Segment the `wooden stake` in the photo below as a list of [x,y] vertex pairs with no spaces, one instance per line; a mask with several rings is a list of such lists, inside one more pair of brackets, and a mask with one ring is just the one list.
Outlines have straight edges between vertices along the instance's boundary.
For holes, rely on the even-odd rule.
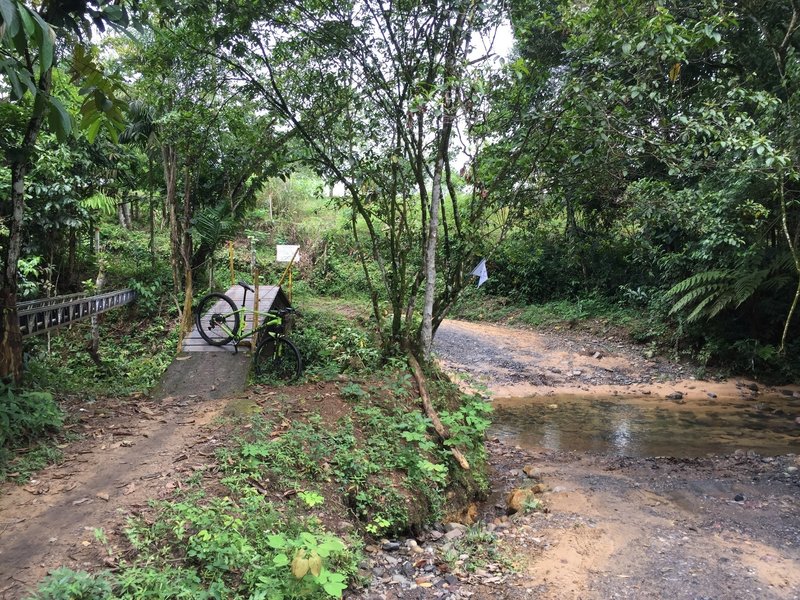
[[231,286],[235,285],[234,258],[234,249],[233,242],[229,241],[228,245],[229,255],[229,262],[231,281]]
[[[434,428],[442,441],[449,439],[450,435],[432,405],[427,389],[425,377],[419,364],[415,357],[409,353],[408,357],[408,361],[417,384],[425,413],[431,420]],[[469,470],[470,466],[466,458],[461,451],[451,446],[450,450],[456,460],[464,470]]]
[[292,274],[292,268],[296,257],[299,252],[299,245],[290,261],[285,270],[278,284],[278,287],[281,287],[284,281],[288,278],[288,293],[287,297],[290,303],[291,303]]
[[[257,329],[260,325],[259,308],[259,274],[257,266],[253,271],[254,283],[254,306],[253,329]],[[251,350],[253,353],[257,346],[258,339],[257,341],[258,334],[256,333],[252,335]]]

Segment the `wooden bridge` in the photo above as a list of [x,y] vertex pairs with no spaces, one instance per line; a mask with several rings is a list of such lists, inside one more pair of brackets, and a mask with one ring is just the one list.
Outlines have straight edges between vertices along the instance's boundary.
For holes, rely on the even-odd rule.
[[[161,398],[185,395],[189,393],[192,398],[217,398],[234,396],[244,391],[250,369],[251,360],[250,352],[241,346],[237,353],[232,343],[221,347],[209,345],[200,335],[195,326],[191,333],[184,338],[181,352],[170,365],[153,393],[154,398]],[[260,286],[257,288],[259,300],[258,310],[261,315],[272,308],[281,308],[290,306],[288,299],[279,286]],[[244,289],[236,284],[224,293],[240,307],[242,303]],[[245,305],[248,310],[254,310],[254,294],[248,291]],[[247,312],[246,329],[251,331],[255,313]],[[229,306],[214,306],[212,310],[229,310]]]
[[81,294],[66,295],[18,303],[17,308],[20,330],[23,337],[45,333],[66,325],[100,314],[114,308],[128,304],[134,301],[137,293],[132,289],[125,289],[92,296]]
[[[259,299],[258,310],[260,317],[269,310],[289,307],[290,303],[280,286],[258,286],[257,290]],[[182,348],[183,352],[234,352],[233,344],[222,346],[213,346],[207,343],[199,334],[196,324],[191,332],[184,338]],[[250,311],[255,311],[255,294],[247,292],[245,307],[249,310],[244,314],[245,322],[245,331],[252,331],[256,315]],[[234,285],[225,294],[235,303],[237,307],[241,307],[245,289],[239,285]],[[229,308],[226,303],[220,302],[208,312],[217,311],[229,312]]]

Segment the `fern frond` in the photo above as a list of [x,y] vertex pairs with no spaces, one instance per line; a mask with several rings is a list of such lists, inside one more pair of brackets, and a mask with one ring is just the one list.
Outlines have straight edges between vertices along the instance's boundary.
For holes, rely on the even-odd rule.
[[[721,312],[735,303],[735,298],[729,294],[725,295],[720,295],[712,305],[704,310],[704,315],[707,319],[711,319]],[[740,304],[736,304],[737,308]]]
[[687,322],[692,322],[696,321],[700,319],[700,317],[705,316],[704,311],[706,307],[718,298],[715,296],[708,296],[701,301],[687,317]]
[[91,196],[82,200],[81,203],[86,209],[99,211],[101,214],[110,215],[114,213],[116,209],[116,201],[99,190]]
[[782,288],[795,282],[795,279],[788,274],[780,274],[769,278],[763,283],[762,288],[766,291],[774,292]]
[[755,293],[758,288],[761,287],[769,275],[769,269],[760,269],[743,275],[732,282],[732,300],[736,307],[740,306]]
[[715,284],[713,285],[707,285],[691,290],[687,293],[675,303],[669,312],[673,314],[680,311],[700,299],[706,297],[716,298],[725,288],[725,284]]
[[667,298],[683,294],[692,289],[702,285],[706,285],[724,282],[730,277],[730,271],[726,270],[712,270],[698,273],[683,280],[676,284],[669,290],[665,294]]
[[234,232],[234,223],[229,219],[224,218],[222,213],[225,212],[217,207],[207,207],[195,214],[192,223],[193,232],[199,241],[213,247],[219,243],[232,239]]

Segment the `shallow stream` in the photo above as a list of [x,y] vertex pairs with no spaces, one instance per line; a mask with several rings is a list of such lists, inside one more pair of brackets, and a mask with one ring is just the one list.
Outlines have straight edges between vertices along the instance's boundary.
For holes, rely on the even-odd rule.
[[658,456],[699,457],[708,454],[730,454],[740,449],[770,456],[800,452],[800,425],[795,421],[800,415],[800,398],[785,397],[761,397],[751,400],[712,400],[679,404],[668,400],[645,397],[614,397],[541,396],[528,398],[496,398],[491,434],[528,449],[545,448],[566,451],[589,452],[621,456],[644,457]]

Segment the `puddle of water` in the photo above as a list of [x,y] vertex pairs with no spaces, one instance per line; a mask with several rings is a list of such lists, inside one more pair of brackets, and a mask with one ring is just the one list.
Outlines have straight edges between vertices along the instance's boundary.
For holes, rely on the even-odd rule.
[[491,434],[530,449],[545,447],[549,449],[638,457],[660,456],[697,457],[709,454],[729,454],[738,449],[749,450],[768,456],[800,452],[800,426],[794,420],[800,413],[800,399],[783,397],[777,398],[764,397],[754,401],[677,403],[649,398],[607,398],[564,396],[498,399],[495,404]]

